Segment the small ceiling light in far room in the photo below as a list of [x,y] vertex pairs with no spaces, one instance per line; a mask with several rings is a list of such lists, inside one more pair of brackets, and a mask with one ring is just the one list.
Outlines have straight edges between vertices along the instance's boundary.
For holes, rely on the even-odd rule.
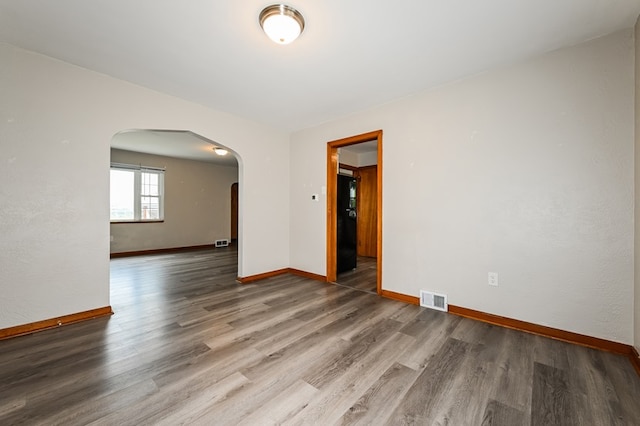
[[227,150],[223,148],[218,147],[214,147],[213,149],[216,154],[220,156],[224,156],[228,154],[228,150]]
[[275,42],[279,44],[288,44],[295,40],[300,35],[304,29],[305,23],[303,16],[295,9],[289,6],[282,4],[274,4],[263,9],[259,16],[260,24],[267,36]]

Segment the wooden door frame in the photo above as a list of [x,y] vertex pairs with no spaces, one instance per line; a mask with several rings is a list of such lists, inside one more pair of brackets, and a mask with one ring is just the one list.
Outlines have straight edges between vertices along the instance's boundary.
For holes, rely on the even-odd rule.
[[377,257],[376,286],[378,295],[382,295],[382,134],[382,130],[374,131],[350,137],[332,141],[327,143],[327,216],[326,239],[327,243],[326,250],[326,276],[328,282],[335,282],[337,278],[337,208],[337,185],[338,163],[338,148],[376,140],[377,144],[377,223],[377,236],[376,251]]

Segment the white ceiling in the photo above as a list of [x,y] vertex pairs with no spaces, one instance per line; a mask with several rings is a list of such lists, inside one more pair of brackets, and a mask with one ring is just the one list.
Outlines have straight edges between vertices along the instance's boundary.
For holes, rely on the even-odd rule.
[[237,167],[238,165],[235,155],[230,151],[224,156],[218,155],[212,150],[217,147],[227,148],[201,136],[189,131],[145,130],[128,130],[117,133],[112,139],[110,147],[131,151],[201,161],[207,162],[222,166]]
[[262,33],[257,18],[260,10],[272,2],[263,0],[54,0],[0,0],[0,40],[150,88],[228,112],[287,131],[295,131],[353,113],[453,80],[632,26],[640,12],[640,0],[396,0],[392,2],[373,0],[290,0],[286,2],[303,12],[307,26],[301,37],[290,45],[276,45]]
[[364,142],[339,148],[339,151],[347,151],[351,152],[355,154],[365,154],[377,151],[377,139],[372,141]]

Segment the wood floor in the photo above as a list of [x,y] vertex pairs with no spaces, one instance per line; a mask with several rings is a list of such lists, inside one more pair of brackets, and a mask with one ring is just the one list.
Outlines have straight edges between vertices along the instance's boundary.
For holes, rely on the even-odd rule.
[[111,261],[112,316],[0,342],[0,424],[85,425],[201,424],[205,425],[330,424],[505,425],[640,425],[640,379],[626,358],[388,300],[366,292],[285,275],[252,284],[236,284],[236,253],[231,247],[206,251],[115,259]]
[[336,283],[351,288],[374,293],[377,293],[377,267],[376,258],[360,256],[358,256],[356,269],[338,274]]

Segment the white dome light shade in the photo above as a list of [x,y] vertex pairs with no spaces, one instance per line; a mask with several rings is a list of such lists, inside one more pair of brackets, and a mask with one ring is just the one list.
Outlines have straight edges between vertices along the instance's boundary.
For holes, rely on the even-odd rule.
[[275,42],[281,44],[288,44],[297,38],[300,33],[300,27],[294,19],[285,15],[273,15],[268,17],[263,24],[263,28],[266,34]]
[[269,38],[279,44],[288,44],[295,40],[300,35],[304,28],[304,19],[300,13],[295,9],[289,6],[282,4],[276,4],[267,7],[261,12],[259,18],[261,26]]

